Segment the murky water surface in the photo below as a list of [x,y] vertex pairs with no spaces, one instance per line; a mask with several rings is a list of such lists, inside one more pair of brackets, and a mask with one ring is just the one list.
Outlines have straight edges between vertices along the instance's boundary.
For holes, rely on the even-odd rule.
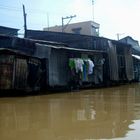
[[104,140],[108,139],[119,140],[140,140],[140,84],[132,84],[128,85],[101,89],[85,90],[74,92],[44,95],[39,96],[17,97],[8,98],[10,97],[0,98],[0,140],[93,140],[97,139]]

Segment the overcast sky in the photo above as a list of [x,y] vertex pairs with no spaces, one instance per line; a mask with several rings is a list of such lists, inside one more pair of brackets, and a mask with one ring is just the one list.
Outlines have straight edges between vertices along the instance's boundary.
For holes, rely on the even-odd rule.
[[[71,23],[93,20],[92,0],[1,0],[0,3],[0,24],[1,26],[5,26],[19,28],[22,33],[23,29],[23,21],[22,4],[24,4],[26,9],[27,17],[27,27],[30,29],[42,30],[45,27],[58,25],[62,25],[62,17],[70,16],[72,15],[76,15],[76,17],[72,19]],[[100,36],[103,36],[112,39],[117,39],[117,35],[115,34],[119,33],[120,34],[120,38],[122,38],[126,36],[131,36],[135,39],[139,41],[140,41],[140,28],[139,30],[140,22],[140,9],[140,0],[94,0],[94,21],[100,24]],[[64,20],[65,25],[66,24],[68,20]]]

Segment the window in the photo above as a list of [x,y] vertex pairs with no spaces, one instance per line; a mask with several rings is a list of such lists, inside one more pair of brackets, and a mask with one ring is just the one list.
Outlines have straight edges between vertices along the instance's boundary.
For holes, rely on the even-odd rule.
[[92,35],[97,36],[99,36],[99,28],[92,25],[91,28]]
[[72,29],[73,33],[78,34],[80,34],[80,32],[82,28],[80,27],[78,28],[74,28]]

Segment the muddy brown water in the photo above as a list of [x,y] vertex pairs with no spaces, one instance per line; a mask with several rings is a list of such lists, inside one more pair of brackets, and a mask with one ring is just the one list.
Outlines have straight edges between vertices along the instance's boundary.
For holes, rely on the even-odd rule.
[[131,85],[126,85],[114,87],[88,90],[83,90],[75,92],[61,93],[34,96],[18,97],[4,97],[0,98],[0,140],[109,140],[140,140],[140,84],[129,84]]

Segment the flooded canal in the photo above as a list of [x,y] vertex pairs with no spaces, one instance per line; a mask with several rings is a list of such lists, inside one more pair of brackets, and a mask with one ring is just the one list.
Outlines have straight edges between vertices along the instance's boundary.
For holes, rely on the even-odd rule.
[[96,140],[94,139],[106,140],[110,139],[117,140],[139,140],[140,136],[140,84],[130,84],[132,85],[127,85],[115,87],[98,89],[88,90],[84,90],[76,92],[61,93],[42,95],[38,96],[16,97],[0,97],[0,140]]

